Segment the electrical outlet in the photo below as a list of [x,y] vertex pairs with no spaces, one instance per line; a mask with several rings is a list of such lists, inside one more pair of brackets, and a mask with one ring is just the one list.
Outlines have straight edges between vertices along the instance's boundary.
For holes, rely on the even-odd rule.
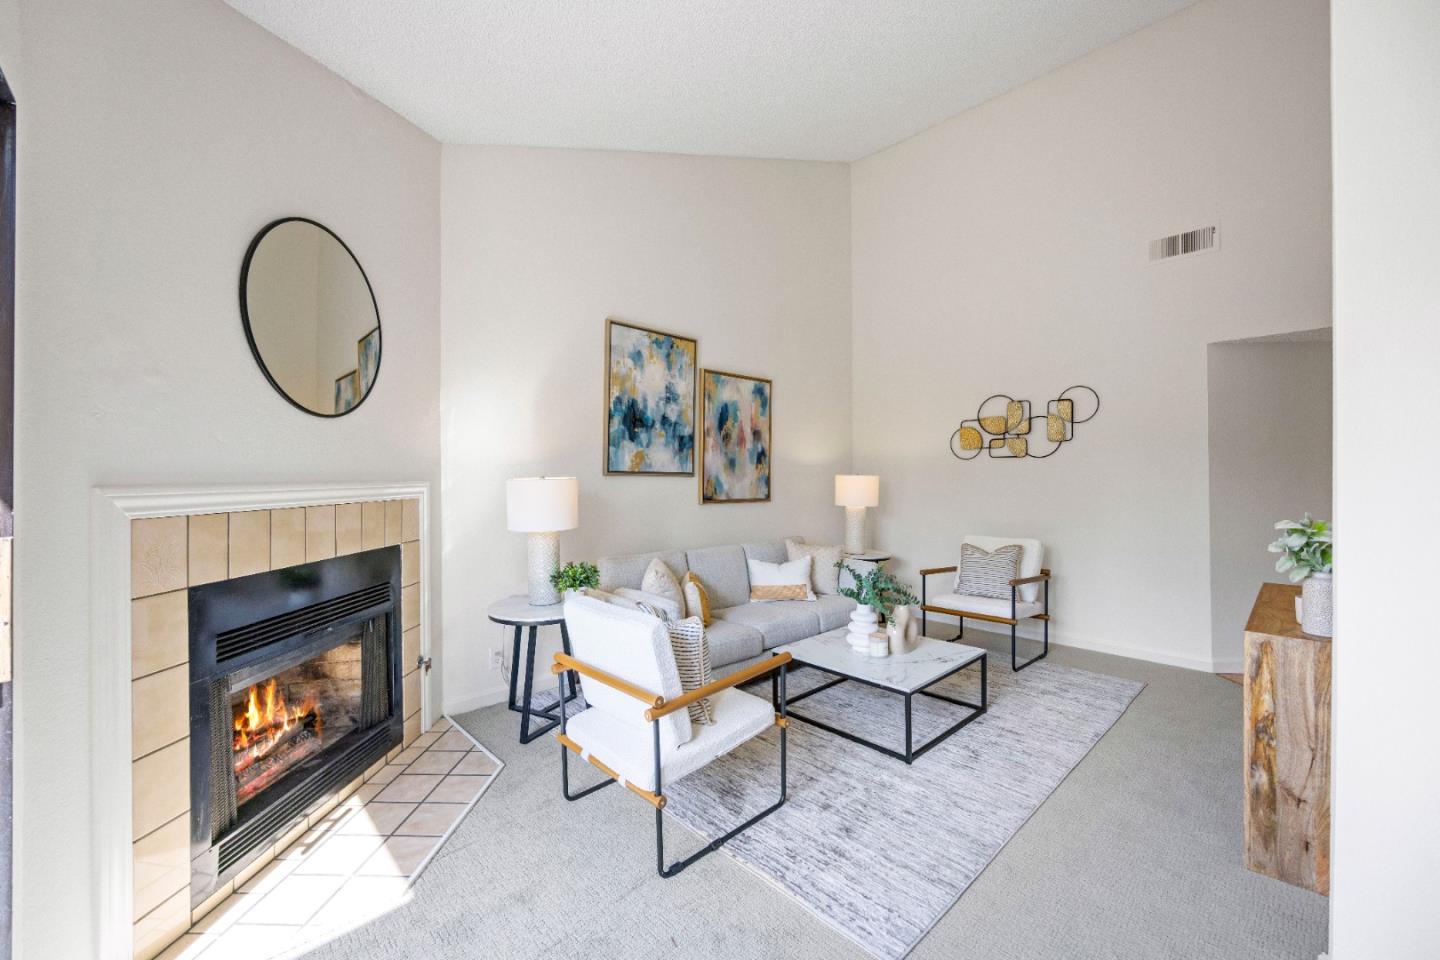
[[492,670],[501,671],[503,668],[504,659],[503,654],[503,649],[499,647],[493,647],[490,652],[490,665]]

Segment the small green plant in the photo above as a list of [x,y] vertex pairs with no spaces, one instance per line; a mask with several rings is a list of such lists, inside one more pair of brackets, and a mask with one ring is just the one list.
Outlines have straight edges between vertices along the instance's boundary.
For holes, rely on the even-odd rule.
[[835,566],[850,573],[854,581],[854,587],[840,587],[840,594],[874,610],[888,620],[896,605],[917,603],[917,598],[908,586],[883,569],[883,564],[877,563],[868,571],[863,574],[841,561]]
[[588,562],[581,561],[568,563],[550,575],[550,582],[555,589],[561,592],[599,587],[598,567]]
[[1286,573],[1291,582],[1299,582],[1314,573],[1330,574],[1333,569],[1333,529],[1327,521],[1313,520],[1307,511],[1301,522],[1281,521],[1274,526],[1276,530],[1282,531],[1281,537],[1268,546],[1269,552],[1282,554],[1275,564],[1277,572]]

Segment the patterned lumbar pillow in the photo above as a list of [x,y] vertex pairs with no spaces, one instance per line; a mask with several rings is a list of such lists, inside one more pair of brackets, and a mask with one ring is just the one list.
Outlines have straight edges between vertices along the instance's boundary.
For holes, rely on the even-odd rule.
[[636,589],[621,587],[616,589],[614,593],[617,597],[637,603],[648,612],[652,612],[660,619],[668,621],[682,619],[683,613],[680,603],[670,598]]
[[698,577],[692,572],[687,572],[684,584],[684,594],[688,615],[692,617],[700,617],[704,626],[710,625],[712,621],[708,594]]
[[1011,596],[1010,580],[1018,577],[1024,546],[1017,544],[1004,545],[991,552],[966,542],[962,547],[961,561],[956,582],[956,594],[1006,599]]
[[781,564],[747,559],[750,583],[750,598],[752,602],[763,602],[787,600],[812,601],[816,599],[810,585],[813,558],[809,555]]
[[[683,691],[687,693],[713,682],[708,643],[701,618],[696,616],[665,623],[669,636]],[[714,724],[713,703],[707,698],[703,698],[688,706],[691,722],[703,724]]]
[[839,595],[839,570],[837,565],[842,558],[843,546],[813,545],[796,540],[786,540],[787,560],[794,561],[806,556],[812,558],[811,581],[814,592],[820,595]]
[[643,576],[640,588],[643,592],[660,596],[674,603],[682,616],[686,613],[686,600],[679,581],[667,565],[658,557],[651,560]]

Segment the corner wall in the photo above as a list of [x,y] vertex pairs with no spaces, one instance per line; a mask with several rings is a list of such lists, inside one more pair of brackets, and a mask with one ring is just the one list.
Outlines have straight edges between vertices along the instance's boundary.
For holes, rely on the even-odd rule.
[[[501,628],[484,617],[490,602],[525,589],[525,535],[506,530],[504,480],[513,476],[574,475],[580,479],[580,527],[562,534],[562,560],[799,534],[838,541],[843,518],[833,501],[833,475],[850,465],[849,174],[846,165],[589,151],[446,146],[443,155],[442,363],[445,629],[453,637],[445,677],[446,710],[468,709],[501,699],[502,677],[488,665],[492,648],[510,649]],[[602,475],[604,342],[606,317],[698,338],[699,365],[774,379],[774,489],[771,503],[698,505],[698,478]]]
[[[1335,333],[1336,635],[1334,643],[1332,872],[1330,945],[1332,960],[1433,960],[1440,942],[1440,911],[1435,910],[1436,868],[1440,861],[1440,751],[1436,744],[1435,684],[1440,664],[1434,617],[1432,532],[1440,528],[1435,472],[1437,458],[1425,417],[1435,404],[1436,360],[1440,355],[1440,245],[1434,227],[1440,220],[1440,180],[1435,176],[1440,140],[1440,6],[1432,0],[1334,0]],[[1398,415],[1376,417],[1377,401]]]
[[1332,520],[1332,352],[1329,340],[1313,342],[1226,342],[1208,346],[1209,426],[1210,596],[1213,656],[1216,672],[1243,673],[1243,634],[1261,582],[1289,582],[1275,567],[1276,556],[1266,550],[1278,535],[1272,526],[1279,520],[1298,519],[1308,510],[1316,519]]
[[[19,98],[17,356],[16,798],[15,803],[16,956],[23,958],[94,957],[118,945],[97,943],[91,802],[90,493],[95,485],[185,485],[426,480],[439,489],[439,146],[433,139],[216,0],[157,0],[120,4],[98,0],[6,0],[0,22],[20,32],[0,35],[0,54]],[[239,317],[237,286],[241,260],[253,234],[273,218],[291,214],[309,215],[333,228],[353,248],[373,284],[386,336],[382,370],[371,398],[352,416],[327,421],[298,412],[272,390],[249,353]]]
[[[1208,0],[852,166],[854,469],[882,475],[881,505],[871,521],[878,545],[896,551],[899,571],[955,563],[963,533],[1036,536],[1047,544],[1054,580],[1055,639],[1078,646],[1210,670],[1206,346],[1209,342],[1327,326],[1330,315],[1328,24],[1325,5],[1311,0]],[[959,462],[948,452],[947,438],[987,395],[1002,393],[1031,400],[1037,411],[1072,383],[1097,388],[1104,405],[1096,420],[1076,427],[1073,441],[1046,460]],[[1147,262],[1149,240],[1219,222],[1221,249],[1158,265]]]

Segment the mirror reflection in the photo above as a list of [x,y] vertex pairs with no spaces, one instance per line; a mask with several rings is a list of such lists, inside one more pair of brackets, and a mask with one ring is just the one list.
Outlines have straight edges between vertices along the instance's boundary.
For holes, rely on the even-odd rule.
[[365,273],[347,246],[324,225],[302,218],[287,218],[270,224],[255,237],[246,255],[241,277],[241,310],[251,350],[271,384],[293,405],[318,416],[341,416],[358,406],[367,397],[379,371],[381,349],[380,322],[374,296]]

